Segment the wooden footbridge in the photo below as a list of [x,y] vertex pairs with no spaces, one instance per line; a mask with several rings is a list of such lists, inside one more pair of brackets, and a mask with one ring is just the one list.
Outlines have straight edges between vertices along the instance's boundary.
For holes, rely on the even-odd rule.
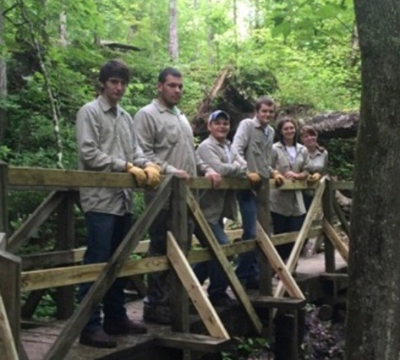
[[[1,358],[13,360],[108,359],[152,358],[157,359],[199,358],[206,353],[217,353],[228,346],[240,327],[242,335],[271,336],[272,320],[275,316],[276,343],[286,343],[282,351],[277,348],[276,359],[297,359],[299,321],[305,301],[324,297],[334,298],[338,290],[346,281],[345,275],[337,273],[337,252],[347,263],[348,249],[337,234],[338,225],[332,224],[335,210],[341,223],[341,229],[348,233],[348,224],[335,201],[333,194],[336,189],[351,189],[351,183],[332,182],[325,178],[315,185],[315,196],[300,232],[269,236],[268,187],[275,186],[272,182],[257,189],[259,220],[256,239],[220,246],[207,223],[196,199],[196,190],[211,188],[210,180],[203,178],[194,178],[189,185],[171,176],[164,177],[155,197],[132,227],[108,263],[81,265],[84,249],[75,249],[75,229],[74,206],[78,203],[77,188],[82,187],[135,187],[132,177],[128,174],[9,167],[0,162],[0,344]],[[149,273],[167,270],[172,268],[174,273],[171,310],[173,322],[171,327],[150,326],[149,334],[119,339],[117,348],[105,350],[89,348],[75,343],[89,316],[92,308],[99,302],[116,277],[129,277],[140,292],[145,291],[139,276]],[[224,270],[237,305],[230,309],[214,309],[192,270],[190,265],[215,258]],[[148,241],[142,240],[160,210],[171,195],[173,204],[173,218],[166,256],[131,259],[131,253],[143,254],[147,251]],[[48,196],[23,224],[11,235],[8,230],[8,200],[11,190],[45,190],[50,192]],[[292,276],[299,260],[300,252],[307,237],[325,235],[324,274],[309,275],[305,281]],[[258,294],[248,294],[239,281],[227,257],[255,249],[260,251],[260,288]],[[58,214],[55,251],[17,257],[17,252],[53,213]],[[25,319],[30,318],[45,292],[54,287],[58,321],[50,326],[35,327]],[[207,239],[208,249],[192,249],[187,239],[186,218],[191,215]],[[94,282],[81,304],[74,308],[74,290],[76,285],[83,282]],[[273,245],[295,242],[288,264],[283,263]],[[248,189],[250,184],[246,180],[224,179],[220,189]],[[310,188],[305,182],[292,182],[284,185],[282,190],[289,191]],[[138,303],[128,306],[129,317],[141,319],[141,309]],[[272,286],[272,268],[280,279],[275,287]],[[322,203],[323,219],[315,225],[314,218],[320,211]],[[21,292],[28,294],[22,304]],[[234,324],[235,317],[240,319],[240,326]],[[193,306],[197,315],[189,311]]]

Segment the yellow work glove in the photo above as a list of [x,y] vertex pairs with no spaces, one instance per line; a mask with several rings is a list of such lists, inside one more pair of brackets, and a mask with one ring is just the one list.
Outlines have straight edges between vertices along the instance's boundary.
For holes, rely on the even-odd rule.
[[135,166],[131,163],[127,162],[129,163],[126,163],[126,172],[127,172],[133,175],[134,179],[135,179],[138,186],[140,187],[146,184],[146,178],[147,180],[146,174],[143,169],[140,168]]
[[312,183],[310,184],[314,184],[320,180],[322,176],[320,173],[317,172],[315,173],[311,175],[309,175],[308,179],[307,177],[307,182]]
[[274,179],[275,183],[276,186],[279,187],[283,185],[285,181],[285,179],[284,177],[279,171],[275,170],[271,173],[271,178]]
[[260,183],[261,183],[262,180],[259,174],[254,172],[248,172],[247,175],[247,177],[251,185],[256,185]]
[[161,167],[158,165],[154,163],[148,163],[145,168],[144,171],[146,173],[147,177],[147,185],[151,186],[152,187],[156,187],[159,185],[160,181],[160,177]]

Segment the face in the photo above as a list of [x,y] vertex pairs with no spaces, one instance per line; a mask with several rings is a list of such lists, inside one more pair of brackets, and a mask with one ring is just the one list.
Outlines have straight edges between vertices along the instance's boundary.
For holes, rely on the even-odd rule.
[[217,119],[208,124],[208,129],[210,133],[217,141],[222,142],[227,138],[230,128],[230,124],[229,120],[228,120],[223,117],[218,117]]
[[126,90],[126,86],[127,86],[126,82],[123,79],[115,77],[111,77],[105,82],[102,94],[107,98],[111,105],[115,105],[116,104],[120,101]]
[[275,115],[275,105],[273,105],[261,104],[261,108],[257,111],[256,116],[262,126],[265,127],[270,123],[270,121],[274,119]]
[[181,98],[182,94],[183,86],[183,82],[181,77],[176,77],[168,74],[164,83],[158,83],[157,87],[160,99],[164,102],[167,107],[171,108],[178,104]]
[[293,141],[296,133],[296,129],[294,124],[292,122],[288,121],[284,123],[281,131],[283,136],[284,140],[291,141]]
[[304,145],[308,148],[313,148],[316,146],[317,142],[317,136],[313,134],[307,133],[309,132],[305,132],[301,134],[301,139]]

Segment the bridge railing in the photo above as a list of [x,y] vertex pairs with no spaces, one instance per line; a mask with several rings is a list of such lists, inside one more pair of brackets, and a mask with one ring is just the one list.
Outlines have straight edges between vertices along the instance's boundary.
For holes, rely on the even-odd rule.
[[[233,291],[246,312],[256,331],[261,332],[262,324],[226,257],[258,248],[268,261],[261,261],[261,277],[260,292],[265,295],[272,295],[271,265],[282,279],[274,295],[279,298],[287,291],[292,298],[304,298],[291,275],[297,262],[305,237],[327,234],[330,240],[325,242],[326,272],[335,272],[334,249],[331,240],[337,235],[334,228],[330,228],[335,207],[333,192],[337,189],[350,189],[349,183],[333,183],[326,179],[311,187],[304,181],[287,182],[280,189],[286,191],[314,188],[316,194],[302,229],[298,232],[269,236],[268,190],[276,186],[272,180],[253,190],[258,193],[259,226],[257,239],[220,246],[208,225],[192,191],[211,188],[211,182],[205,178],[193,178],[188,185],[176,178],[164,177],[155,201],[149,205],[130,231],[108,263],[85,265],[80,264],[85,249],[75,249],[75,230],[74,205],[78,203],[77,190],[81,187],[103,187],[136,188],[133,178],[128,174],[13,167],[0,162],[0,244],[3,248],[0,253],[0,290],[5,300],[5,310],[16,347],[21,352],[19,333],[20,323],[20,290],[31,292],[23,307],[25,315],[32,313],[46,289],[57,288],[57,317],[69,319],[63,331],[47,355],[45,359],[59,359],[65,355],[87,320],[92,306],[98,302],[117,276],[133,276],[170,269],[175,271],[174,289],[173,330],[188,333],[188,292],[209,332],[213,337],[230,338],[213,307],[203,293],[191,270],[191,264],[217,258],[223,268]],[[172,196],[174,213],[172,230],[168,237],[168,253],[164,256],[129,260],[131,252],[143,253],[147,251],[148,241],[141,241],[145,233],[169,196]],[[50,190],[49,195],[18,229],[12,234],[8,234],[8,195],[10,190]],[[29,240],[53,213],[57,213],[57,226],[55,251],[18,257],[13,254]],[[189,210],[208,241],[208,248],[193,250],[186,241],[186,220]],[[76,311],[73,311],[74,285],[83,282],[94,282],[89,293]],[[295,247],[285,267],[273,245],[282,244],[295,241]],[[223,179],[220,189],[250,189],[249,183],[244,179]],[[312,227],[312,221],[322,202],[324,218],[323,224]]]

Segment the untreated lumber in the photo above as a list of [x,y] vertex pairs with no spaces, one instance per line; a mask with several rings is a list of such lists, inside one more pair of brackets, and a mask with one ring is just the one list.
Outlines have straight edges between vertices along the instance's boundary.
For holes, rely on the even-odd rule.
[[304,307],[306,303],[305,299],[282,298],[278,298],[271,296],[256,295],[250,294],[249,298],[255,308],[273,308],[284,311],[289,310],[298,310]]
[[290,271],[287,268],[277,251],[269,237],[264,231],[260,224],[257,221],[257,242],[262,252],[278,275],[284,287],[288,293],[292,298],[305,299],[305,297],[292,276]]
[[[173,255],[186,257],[191,245],[188,232],[188,218],[186,201],[187,187],[184,179],[173,178],[172,183],[172,197],[170,200],[172,203],[172,213],[171,228],[172,234],[169,234],[169,237],[173,236],[176,243],[175,242],[170,248],[166,248],[169,256],[174,248]],[[181,281],[180,274],[176,272],[171,273],[171,289],[170,296],[172,316],[172,321],[171,326],[173,331],[188,333],[190,332],[189,326],[189,306],[188,295]]]
[[[78,265],[71,267],[54,268],[42,270],[24,271],[21,275],[21,286],[24,291],[29,291],[82,283],[94,281],[105,266],[104,262],[98,264],[82,265]],[[169,266],[166,256],[159,256],[127,261],[120,273],[118,277],[137,275],[167,270]],[[255,249],[257,245],[255,240],[249,240],[221,246],[226,256],[232,256],[236,254],[243,253]],[[190,264],[206,261],[214,258],[208,249],[199,249],[188,252],[188,260]],[[272,238],[274,245],[279,244],[292,242],[296,239],[298,232],[276,235],[280,241],[275,243],[274,238]],[[316,236],[322,233],[322,227],[319,227],[309,232],[308,236]]]
[[[325,188],[325,176],[319,182],[319,186],[315,193],[313,200],[307,214],[304,222],[296,240],[288,260],[286,264],[287,269],[292,273],[295,269],[302,249],[312,224],[312,221],[320,204]],[[282,297],[285,291],[282,281],[280,281],[277,286],[274,292],[274,297]]]
[[51,192],[48,196],[35,210],[22,225],[15,232],[9,239],[7,249],[9,251],[14,252],[20,248],[32,235],[48,218],[57,208],[61,204],[64,199],[65,194],[61,192]]
[[20,258],[12,254],[2,250],[0,250],[0,294],[2,295],[6,314],[7,314],[8,321],[15,344],[19,344],[20,336],[20,287],[21,262]]
[[9,180],[9,169],[6,163],[5,163],[0,160],[0,233],[4,233],[7,236],[9,228],[8,206],[8,202]]
[[[21,187],[25,189],[52,189],[73,190],[82,187],[107,187],[130,188],[136,188],[133,178],[129,174],[119,173],[109,173],[89,171],[52,169],[13,167],[8,167],[8,177],[9,187],[15,189]],[[250,184],[246,179],[224,178],[219,188],[222,189],[250,189]],[[203,177],[194,177],[188,185],[190,189],[209,189],[213,187],[210,179]],[[297,190],[313,188],[316,186],[311,186],[304,180],[286,181],[284,185],[279,189],[283,190]],[[271,180],[269,185],[271,189],[276,187],[275,182]]]
[[347,236],[350,236],[350,225],[347,220],[343,211],[338,202],[336,198],[333,198],[333,206],[336,214],[341,223],[344,230]]
[[349,257],[349,250],[345,243],[343,242],[337,234],[335,230],[329,222],[330,221],[324,220],[323,228],[326,235],[332,243],[333,245],[338,251],[341,256],[345,261],[348,265]]
[[168,258],[177,275],[182,283],[199,314],[210,335],[215,338],[230,339],[229,335],[226,330],[218,315],[204,291],[195,274],[171,232],[168,232],[167,242],[167,252]]
[[[322,200],[323,204],[323,213],[324,219],[328,220],[331,223],[333,223],[333,217],[334,213],[333,202],[334,192],[332,189],[332,182],[328,179],[326,182],[326,187],[325,192]],[[325,252],[324,250],[325,266],[326,272],[335,273],[336,265],[334,247],[330,240],[324,235]]]
[[262,324],[259,318],[249,300],[241,283],[237,277],[233,267],[222,250],[219,244],[205,218],[198,203],[191,192],[188,192],[187,199],[187,203],[197,224],[204,235],[207,242],[208,247],[222,268],[235,295],[244,308],[255,330],[260,334],[262,330]]
[[219,353],[228,350],[232,343],[232,341],[226,339],[216,338],[211,336],[196,334],[178,333],[169,333],[158,336],[155,341],[156,345],[166,347],[183,349],[201,352],[204,353]]
[[94,306],[98,304],[115,279],[130,255],[131,250],[136,246],[167,200],[170,192],[171,177],[167,177],[160,186],[155,195],[156,195],[152,202],[148,205],[138,220],[129,231],[116,250],[105,267],[91,287],[76,311],[64,327],[59,336],[46,355],[44,360],[58,360],[64,358],[68,352],[72,344],[86,323]]
[[1,293],[0,294],[0,350],[1,356],[8,360],[17,360],[19,359],[11,327],[8,318]]

